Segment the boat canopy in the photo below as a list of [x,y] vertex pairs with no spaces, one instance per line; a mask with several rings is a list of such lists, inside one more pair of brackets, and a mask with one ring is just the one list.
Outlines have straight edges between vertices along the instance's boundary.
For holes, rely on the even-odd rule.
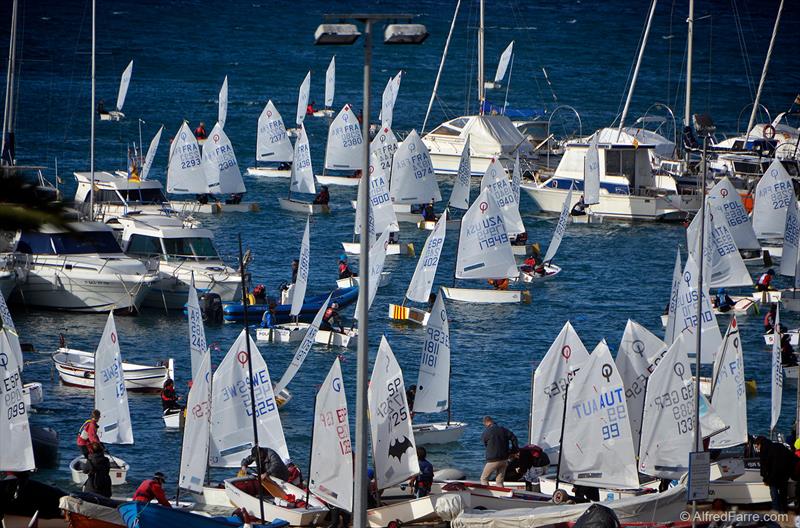
[[512,122],[509,117],[502,115],[484,115],[460,117],[444,123],[429,133],[430,139],[444,138],[465,140],[469,136],[472,155],[491,157],[498,156],[511,156],[518,149],[521,157],[532,153],[532,148]]
[[[129,179],[127,173],[122,171],[109,172],[105,171],[96,171],[94,175],[95,191],[95,202],[100,203],[125,204],[154,204],[159,205],[167,202],[161,181],[156,180],[148,180],[138,181]],[[77,204],[90,202],[91,178],[91,172],[75,172],[74,176],[78,185],[75,198]]]
[[[633,145],[635,139],[639,146],[644,145],[648,145],[653,148],[653,152],[657,157],[669,159],[673,157],[675,150],[675,143],[655,132],[644,128],[636,127],[625,127],[620,134],[617,128],[603,128],[596,132],[598,136],[598,142],[603,143]],[[590,138],[586,138],[587,143]]]

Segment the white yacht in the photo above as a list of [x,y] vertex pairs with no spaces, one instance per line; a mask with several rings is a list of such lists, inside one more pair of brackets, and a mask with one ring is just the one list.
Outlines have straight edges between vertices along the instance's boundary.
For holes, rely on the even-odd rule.
[[24,262],[27,272],[12,295],[11,300],[30,306],[67,311],[94,312],[106,312],[110,310],[121,312],[136,312],[152,284],[158,277],[156,270],[149,270],[141,261],[126,256],[122,251],[109,226],[98,223],[90,222],[79,223],[75,222],[64,228],[44,226],[37,231],[21,231],[16,234],[7,250],[16,253],[15,258]]
[[[100,221],[106,221],[110,218],[138,212],[151,213],[158,213],[170,208],[169,201],[166,197],[161,182],[157,180],[147,180],[141,181],[129,179],[126,171],[95,171],[94,176],[95,190],[94,194],[95,208],[95,218]],[[75,200],[76,208],[88,212],[90,202],[91,178],[91,172],[74,172],[77,185]]]
[[[593,214],[609,218],[626,220],[679,221],[693,215],[699,209],[700,199],[697,194],[679,194],[673,176],[654,174],[651,165],[651,152],[655,146],[644,144],[598,143],[600,173],[600,188],[599,203],[588,206],[587,210]],[[589,143],[569,143],[561,160],[552,177],[543,181],[537,180],[524,182],[520,187],[528,193],[540,210],[556,214],[560,212],[569,189],[576,189],[572,196],[573,205],[581,198],[584,182],[584,160],[589,147]]]
[[144,301],[144,306],[171,309],[183,309],[193,277],[198,292],[211,292],[219,294],[222,301],[233,301],[241,298],[240,276],[236,270],[226,265],[215,248],[211,231],[186,222],[176,217],[141,215],[132,217],[121,217],[115,220],[122,228],[122,245],[127,255],[147,261],[153,259],[159,262],[159,280],[153,284]]

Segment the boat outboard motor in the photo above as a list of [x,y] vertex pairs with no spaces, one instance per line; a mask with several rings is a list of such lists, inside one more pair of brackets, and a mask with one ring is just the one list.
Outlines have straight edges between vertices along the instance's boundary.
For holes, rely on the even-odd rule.
[[199,296],[199,303],[204,323],[213,324],[221,324],[223,321],[223,311],[222,302],[219,294],[208,292]]

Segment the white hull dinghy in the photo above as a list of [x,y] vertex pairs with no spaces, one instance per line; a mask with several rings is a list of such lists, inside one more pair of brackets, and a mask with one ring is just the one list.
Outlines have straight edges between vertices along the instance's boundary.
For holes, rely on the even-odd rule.
[[541,275],[532,270],[530,272],[526,271],[520,270],[519,280],[525,283],[541,282],[542,281],[548,280],[554,277],[562,271],[561,267],[553,264],[544,264],[544,274]]
[[[347,288],[360,285],[360,280],[358,276],[354,277],[350,277],[337,280],[337,288]],[[391,272],[383,271],[382,270],[378,284],[378,288],[386,286],[391,283]]]
[[282,169],[277,167],[259,166],[254,167],[248,167],[245,174],[252,177],[284,178],[291,178],[291,169]]
[[435,497],[429,495],[425,497],[403,501],[367,510],[367,523],[370,528],[381,528],[394,525],[399,527],[407,524],[434,520],[439,519],[435,506]]
[[[712,306],[712,310],[715,316],[728,315],[732,315],[741,316],[754,314],[758,314],[758,303],[750,297],[736,296],[730,296],[735,303],[732,309],[724,312],[719,310],[716,306]],[[662,314],[661,316],[662,327],[666,328],[668,323],[668,314]]]
[[447,287],[442,287],[441,289],[446,298],[451,300],[470,303],[485,304],[526,303],[530,303],[530,293],[526,291],[504,290],[474,289]]
[[[110,475],[112,486],[122,485],[126,483],[126,475],[130,468],[129,464],[121,459],[110,454],[106,453],[105,457],[109,460],[111,467]],[[85,457],[80,456],[73,459],[69,465],[72,481],[76,484],[83,485],[86,481],[89,475],[83,472],[83,466],[86,461]]]
[[732,480],[712,480],[709,485],[709,501],[721,500],[730,505],[746,505],[769,504],[771,500],[769,487],[764,484],[758,468],[753,469],[747,468],[742,475]]
[[[52,357],[63,384],[87,388],[94,388],[94,378],[95,354],[70,348],[59,348]],[[174,379],[174,364],[172,359],[168,359],[166,364],[151,366],[122,362],[126,390],[159,391],[163,388],[163,383],[167,378]]]
[[[386,248],[386,255],[391,256],[396,255],[413,256],[415,255],[415,251],[413,243],[389,243]],[[349,255],[356,256],[360,255],[360,242],[342,242],[342,246],[345,253]]]
[[257,203],[253,202],[228,203],[220,201],[215,201],[204,204],[196,201],[180,200],[173,200],[169,202],[169,207],[180,214],[211,214],[232,213],[255,212],[260,211],[260,207]]
[[[233,505],[246,511],[254,517],[259,518],[262,505],[265,517],[269,520],[278,518],[288,521],[290,526],[307,526],[320,524],[329,511],[325,504],[313,495],[308,495],[308,506],[297,506],[277,497],[269,497],[270,493],[265,490],[265,500],[260,504],[256,486],[260,485],[256,478],[242,477],[225,480],[225,491],[230,501]],[[271,478],[273,484],[282,490],[284,494],[293,496],[297,500],[305,500],[306,491],[289,483],[274,478]],[[243,491],[244,487],[253,487],[252,491]]]
[[292,212],[315,215],[330,213],[331,211],[329,205],[325,204],[316,204],[288,198],[277,198],[282,209]]
[[[271,328],[259,328],[256,332],[256,341],[263,342],[292,343],[302,341],[308,329],[311,325],[307,323],[288,323]],[[348,347],[351,340],[356,337],[358,333],[356,328],[346,327],[344,333],[333,330],[318,330],[315,336],[315,343],[330,346]]]
[[[291,169],[289,165],[293,160],[293,148],[288,136],[282,117],[270,99],[259,117],[257,135],[256,158],[256,166],[247,168],[246,175],[255,177],[286,178],[291,178]],[[259,162],[266,162],[267,165],[259,166]]]
[[756,292],[752,293],[752,299],[757,303],[765,304],[781,302],[782,298],[782,291],[778,290],[768,290],[770,291]]
[[[800,328],[795,328],[797,329],[792,329],[787,332],[790,337],[790,342],[793,347],[797,347],[800,342]],[[764,334],[763,337],[766,345],[773,346],[775,333],[771,333],[769,334]]]
[[168,409],[163,411],[162,415],[165,426],[168,429],[181,429],[183,425],[185,418],[185,409],[182,408],[178,409]]
[[44,400],[43,385],[39,382],[31,382],[23,384],[22,391],[23,397],[26,408],[29,408],[41,404]]
[[411,424],[416,445],[430,445],[454,443],[459,441],[465,432],[467,425],[465,422],[451,422],[417,423]]
[[359,186],[360,176],[343,176],[321,175],[316,175],[317,182],[321,185],[333,185],[351,187],[355,187]]
[[540,273],[537,267],[531,269],[529,266],[524,272],[520,267],[520,273],[519,278],[522,282],[527,283],[537,282],[551,279],[561,272],[561,267],[552,264],[552,260],[555,256],[563,238],[569,217],[572,192],[571,188],[568,192],[563,204],[562,209],[546,253],[542,261],[541,270],[545,273]]
[[587,212],[587,214],[581,215],[569,215],[569,222],[575,224],[599,224],[603,223],[603,216],[601,215],[590,212]]
[[329,118],[334,116],[336,112],[332,109],[324,109],[322,110],[318,110],[313,112],[312,116],[315,117],[327,117]]

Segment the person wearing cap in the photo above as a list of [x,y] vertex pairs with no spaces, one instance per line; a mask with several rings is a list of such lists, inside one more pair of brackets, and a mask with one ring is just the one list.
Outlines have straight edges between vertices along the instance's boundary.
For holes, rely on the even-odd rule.
[[343,253],[339,255],[338,272],[339,276],[337,277],[340,279],[348,278],[357,276],[357,274],[352,271],[349,266],[348,259],[347,255]]
[[330,196],[329,191],[327,186],[322,186],[321,189],[314,199],[313,204],[317,204],[326,205],[329,203]]
[[342,318],[338,311],[340,305],[336,302],[332,302],[324,312],[321,324],[319,329],[330,331],[334,329],[334,325],[338,327],[341,333],[344,333],[344,330]]
[[719,312],[722,313],[728,312],[733,309],[735,303],[731,297],[729,296],[724,288],[718,288],[716,298],[714,299],[714,303]]
[[163,485],[166,479],[162,472],[156,472],[152,478],[143,481],[136,490],[133,496],[133,500],[146,503],[156,500],[160,505],[171,508],[172,506],[167,499],[163,489]]
[[424,206],[422,212],[423,220],[427,222],[435,222],[437,219],[434,209],[434,201],[433,199]]
[[768,291],[772,289],[771,285],[771,281],[773,280],[775,273],[774,269],[770,268],[769,270],[761,275],[757,281],[756,286],[756,291],[761,292]]
[[259,464],[258,473],[262,479],[271,476],[287,482],[290,476],[288,468],[282,459],[275,450],[267,447],[258,447],[254,446],[251,450],[251,454],[241,461],[241,466],[242,472],[246,472],[248,466],[254,463]]

